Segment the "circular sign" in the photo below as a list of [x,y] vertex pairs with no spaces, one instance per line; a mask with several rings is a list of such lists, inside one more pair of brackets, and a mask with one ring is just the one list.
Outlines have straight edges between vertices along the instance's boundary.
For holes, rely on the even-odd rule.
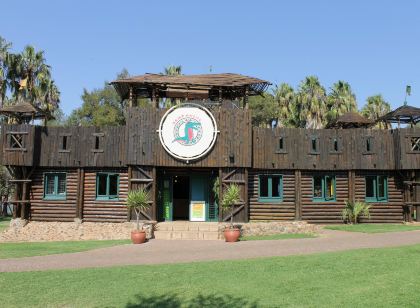
[[171,108],[165,113],[160,122],[159,129],[159,137],[162,145],[167,152],[175,158],[187,161],[194,160],[204,156],[211,150],[215,143],[217,135],[217,124],[214,117],[208,109],[199,105],[190,103],[186,103]]

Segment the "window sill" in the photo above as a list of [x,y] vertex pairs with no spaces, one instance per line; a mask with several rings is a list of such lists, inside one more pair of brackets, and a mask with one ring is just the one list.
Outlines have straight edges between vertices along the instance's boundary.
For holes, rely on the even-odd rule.
[[314,198],[313,197],[312,202],[321,203],[327,203],[336,202],[336,199],[325,200],[324,198]]
[[115,197],[96,197],[95,201],[118,201],[121,200],[117,197],[113,198]]
[[258,202],[265,203],[281,203],[283,202],[283,198],[258,198]]
[[66,200],[66,196],[44,196],[43,200],[50,201],[64,201]]
[[384,200],[370,199],[365,199],[365,202],[370,203],[388,203],[388,200]]

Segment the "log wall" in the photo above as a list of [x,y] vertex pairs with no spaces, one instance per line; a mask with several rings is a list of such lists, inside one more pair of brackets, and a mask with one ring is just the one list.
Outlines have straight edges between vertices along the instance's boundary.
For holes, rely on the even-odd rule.
[[[95,169],[85,170],[84,185],[83,210],[83,220],[91,222],[123,222],[127,220],[127,208],[125,207],[128,190],[128,174],[127,169]],[[119,181],[119,196],[118,200],[96,200],[96,172],[111,172],[119,173],[120,176]]]
[[[295,179],[293,171],[287,171],[283,170],[279,171],[253,170],[249,175],[248,189],[249,195],[249,213],[251,221],[274,221],[295,220]],[[259,194],[259,175],[263,175],[265,174],[281,174],[283,177],[283,198],[282,202],[261,202],[258,200]]]
[[[30,212],[30,219],[36,221],[73,221],[76,216],[77,183],[77,169],[50,169],[42,168],[37,170],[33,173],[30,194],[30,199],[31,203]],[[66,172],[66,200],[44,200],[44,172]]]

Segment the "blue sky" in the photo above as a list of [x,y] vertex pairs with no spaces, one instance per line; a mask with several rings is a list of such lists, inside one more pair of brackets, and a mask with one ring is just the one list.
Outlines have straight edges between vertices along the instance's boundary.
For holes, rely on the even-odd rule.
[[1,6],[0,35],[12,42],[14,51],[20,51],[27,43],[45,51],[47,62],[53,69],[53,76],[62,93],[62,107],[66,114],[80,105],[83,88],[92,89],[103,86],[105,80],[110,81],[125,67],[133,76],[149,72],[161,72],[166,65],[182,65],[184,74],[208,73],[211,65],[214,73],[233,72],[257,77],[276,83],[286,82],[296,87],[306,75],[317,75],[326,88],[339,79],[348,81],[355,91],[359,106],[363,105],[368,96],[381,93],[394,109],[403,103],[406,84],[412,85],[412,95],[408,101],[410,105],[420,106],[420,1],[339,1],[230,1],[87,1],[42,1],[9,1]]

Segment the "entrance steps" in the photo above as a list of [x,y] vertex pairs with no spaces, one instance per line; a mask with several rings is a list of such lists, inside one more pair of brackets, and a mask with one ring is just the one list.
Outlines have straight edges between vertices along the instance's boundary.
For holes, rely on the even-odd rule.
[[172,222],[161,222],[156,224],[154,234],[155,239],[174,240],[218,240],[222,239],[218,232],[219,224],[216,222],[200,222],[178,221]]

